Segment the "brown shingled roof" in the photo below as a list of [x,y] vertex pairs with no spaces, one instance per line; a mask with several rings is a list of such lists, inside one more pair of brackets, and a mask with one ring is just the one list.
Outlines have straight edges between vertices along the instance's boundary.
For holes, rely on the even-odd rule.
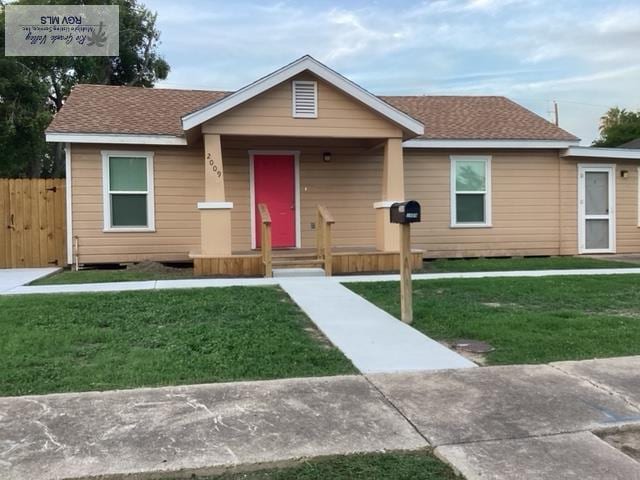
[[[182,136],[181,117],[217,101],[232,92],[193,90],[157,89],[96,85],[77,85],[48,128],[47,133],[108,133],[162,135]],[[433,139],[506,139],[529,140],[562,140],[573,141],[577,138],[528,110],[504,97],[440,96],[385,96],[380,98],[423,123],[425,127],[425,134],[420,138]]]
[[386,96],[380,98],[425,124],[425,134],[420,138],[435,139],[477,139],[552,140],[573,141],[578,138],[516,103],[504,97],[498,96]]
[[132,87],[81,84],[74,87],[63,107],[56,115],[46,132],[75,133],[111,133],[183,136],[184,132],[181,125],[181,116],[199,109],[222,98],[231,92],[196,90],[156,89]]

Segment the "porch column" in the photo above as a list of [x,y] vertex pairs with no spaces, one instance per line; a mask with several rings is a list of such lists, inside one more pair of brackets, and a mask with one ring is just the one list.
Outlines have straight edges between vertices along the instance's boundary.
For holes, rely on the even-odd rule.
[[224,183],[225,179],[224,174],[220,134],[204,134],[204,163],[205,197],[203,202],[198,202],[201,218],[201,254],[209,256],[231,256],[231,223],[230,214],[233,204],[226,201]]
[[390,138],[386,140],[384,148],[384,161],[382,179],[382,198],[373,205],[376,210],[376,249],[383,251],[399,251],[399,225],[390,223],[389,218],[389,208],[394,202],[404,201],[404,174],[402,138]]

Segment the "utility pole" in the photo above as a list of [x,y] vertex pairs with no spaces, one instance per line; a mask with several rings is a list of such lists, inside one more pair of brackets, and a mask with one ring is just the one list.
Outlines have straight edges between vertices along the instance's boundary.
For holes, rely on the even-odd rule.
[[559,126],[559,113],[557,101],[553,100],[554,112],[554,122],[556,126]]

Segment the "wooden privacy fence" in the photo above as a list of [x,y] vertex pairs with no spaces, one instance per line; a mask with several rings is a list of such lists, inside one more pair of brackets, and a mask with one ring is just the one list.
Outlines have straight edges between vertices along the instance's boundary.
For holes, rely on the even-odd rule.
[[62,266],[66,264],[65,227],[65,179],[0,179],[0,250],[0,268]]

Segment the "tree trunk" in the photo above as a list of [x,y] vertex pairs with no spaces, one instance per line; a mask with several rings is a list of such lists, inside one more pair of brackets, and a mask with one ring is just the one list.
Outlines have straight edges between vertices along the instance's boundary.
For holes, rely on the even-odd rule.
[[40,157],[35,154],[33,159],[29,162],[28,173],[29,178],[40,178],[42,175],[42,162]]
[[65,154],[64,149],[65,145],[62,143],[56,143],[55,148],[52,153],[53,159],[53,165],[52,176],[55,178],[63,178],[65,175]]

